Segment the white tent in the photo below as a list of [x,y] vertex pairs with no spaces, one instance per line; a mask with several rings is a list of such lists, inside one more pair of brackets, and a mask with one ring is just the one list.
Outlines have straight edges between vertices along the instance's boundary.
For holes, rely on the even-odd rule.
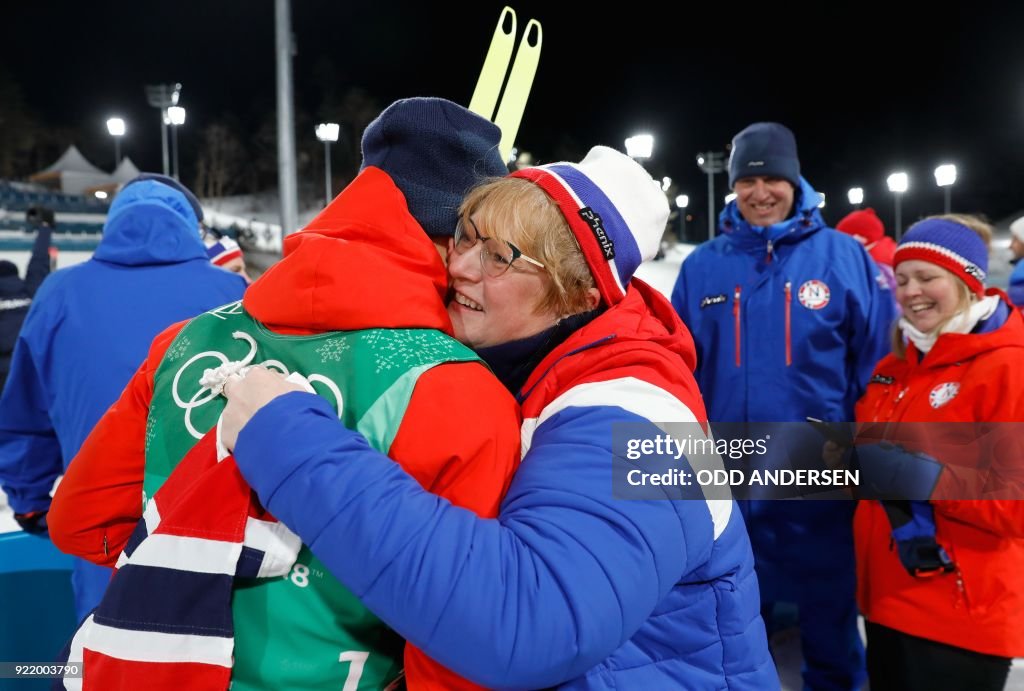
[[60,191],[69,194],[81,194],[88,188],[93,188],[112,182],[112,176],[90,163],[75,146],[71,145],[57,161],[47,168],[31,176],[31,181],[55,187]]
[[115,171],[111,175],[112,181],[118,185],[124,184],[138,176],[141,172],[129,157],[125,157],[120,163]]

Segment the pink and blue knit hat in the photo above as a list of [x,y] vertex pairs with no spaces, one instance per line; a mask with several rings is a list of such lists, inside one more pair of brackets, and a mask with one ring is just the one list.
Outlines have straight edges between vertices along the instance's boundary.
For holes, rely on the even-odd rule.
[[555,201],[574,235],[590,268],[601,296],[607,305],[613,305],[622,300],[635,271],[643,261],[653,258],[657,253],[669,214],[668,202],[660,187],[642,166],[624,154],[608,147],[598,146],[592,149],[580,163],[561,162],[517,171],[509,176],[524,178],[538,185]]
[[974,293],[980,296],[984,294],[988,263],[988,250],[983,240],[975,231],[957,222],[940,218],[928,218],[913,225],[898,244],[894,259],[894,270],[901,262],[916,259],[937,265],[951,272],[967,284]]

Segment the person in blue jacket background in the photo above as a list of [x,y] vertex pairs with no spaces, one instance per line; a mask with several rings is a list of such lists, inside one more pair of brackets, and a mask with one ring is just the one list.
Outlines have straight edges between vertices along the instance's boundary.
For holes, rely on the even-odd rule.
[[1024,261],[1021,261],[1024,256],[1024,217],[1020,217],[1011,223],[1010,227],[1011,237],[1010,251],[1012,255],[1011,263],[1014,267],[1010,275],[1007,293],[1012,303],[1018,307],[1024,307]]
[[[728,180],[737,197],[720,213],[719,236],[695,249],[685,260],[672,294],[672,303],[694,336],[698,353],[697,380],[707,403],[710,422],[804,422],[807,416],[827,421],[849,421],[875,364],[888,352],[889,327],[895,316],[895,304],[887,285],[869,255],[852,237],[829,231],[818,209],[821,197],[801,175],[795,136],[779,123],[761,122],[750,125],[733,138]],[[757,500],[741,502],[754,550],[765,618],[770,632],[773,602],[798,604],[807,689],[859,689],[865,677],[864,650],[857,628],[851,502],[821,501],[790,502]]]
[[17,337],[35,294],[51,270],[51,238],[55,223],[54,211],[45,207],[32,207],[26,213],[26,220],[30,227],[35,229],[36,235],[24,279],[19,277],[17,265],[7,260],[0,260],[0,392],[3,389]]
[[[39,289],[27,315],[14,350],[9,376],[0,401],[0,483],[20,525],[29,532],[45,532],[52,487],[102,414],[114,402],[145,357],[151,340],[170,324],[241,298],[246,286],[243,279],[210,264],[198,230],[203,211],[195,196],[175,179],[145,173],[127,183],[113,200],[99,245],[90,261],[52,273]],[[99,603],[110,577],[110,570],[76,558],[72,581],[79,620]]]

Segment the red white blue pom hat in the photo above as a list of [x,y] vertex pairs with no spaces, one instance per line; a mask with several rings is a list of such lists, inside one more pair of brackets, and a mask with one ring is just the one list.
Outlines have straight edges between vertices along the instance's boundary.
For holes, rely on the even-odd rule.
[[660,186],[639,163],[622,153],[608,147],[597,146],[579,163],[562,162],[515,171],[511,176],[530,180],[543,189],[556,203],[577,240],[594,277],[601,297],[609,306],[623,300],[629,282],[640,263],[656,256],[669,214],[668,202]]

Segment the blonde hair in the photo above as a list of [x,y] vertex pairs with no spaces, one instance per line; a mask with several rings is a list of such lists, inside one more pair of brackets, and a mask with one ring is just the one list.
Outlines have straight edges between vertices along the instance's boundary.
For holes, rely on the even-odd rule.
[[464,222],[471,216],[484,235],[512,243],[528,256],[542,263],[550,279],[535,311],[539,313],[549,309],[565,317],[588,310],[588,290],[597,286],[579,246],[558,206],[540,187],[525,179],[507,177],[487,181],[469,191],[460,208],[460,216]]
[[[944,214],[931,216],[921,219],[918,223],[928,220],[943,220],[956,223],[976,233],[984,242],[986,249],[990,248],[993,232],[991,225],[978,216],[967,214]],[[971,304],[978,299],[976,295],[959,276],[941,267],[937,267],[955,278],[958,291],[958,301],[956,310],[947,318],[936,325],[934,331],[939,332],[950,321],[959,314],[970,308]],[[893,354],[900,358],[905,358],[906,344],[901,330],[897,321],[892,334],[892,346]]]

